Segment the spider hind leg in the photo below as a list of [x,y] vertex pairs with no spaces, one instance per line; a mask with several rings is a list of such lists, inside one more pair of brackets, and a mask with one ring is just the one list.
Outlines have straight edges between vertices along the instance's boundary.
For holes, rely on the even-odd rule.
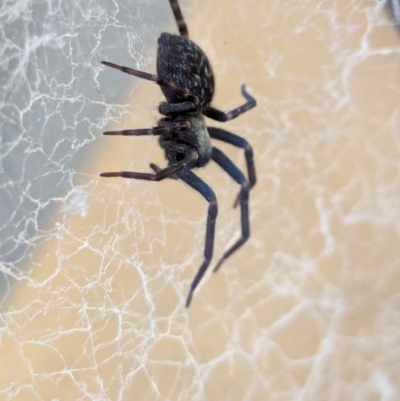
[[189,34],[187,26],[185,22],[179,5],[178,0],[169,0],[178,28],[180,35],[186,38],[189,38]]
[[198,96],[192,94],[188,89],[183,89],[175,84],[157,75],[134,69],[106,61],[101,61],[102,64],[107,66],[137,77],[143,79],[154,82],[159,85],[164,93],[171,93],[176,94],[181,98],[179,102],[160,102],[159,111],[161,114],[168,115],[172,113],[177,113],[192,112],[198,109],[200,102]]
[[209,105],[204,111],[204,115],[214,120],[222,122],[226,122],[238,117],[242,114],[255,107],[257,103],[255,98],[248,93],[244,84],[241,84],[241,92],[242,96],[246,99],[246,102],[240,106],[227,112],[221,111]]

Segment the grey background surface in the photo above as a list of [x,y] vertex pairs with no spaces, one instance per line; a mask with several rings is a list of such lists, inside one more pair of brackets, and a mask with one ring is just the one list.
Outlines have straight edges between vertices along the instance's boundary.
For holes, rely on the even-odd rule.
[[[154,60],[158,36],[171,22],[160,16],[170,15],[168,2],[122,0],[118,1],[103,1],[77,2],[71,0],[49,2],[36,0],[28,3],[3,2],[0,11],[0,84],[0,130],[1,134],[0,169],[0,298],[4,297],[14,279],[18,279],[20,270],[29,260],[29,256],[37,241],[53,228],[52,217],[57,208],[63,208],[65,198],[74,185],[74,178],[78,173],[85,174],[81,163],[97,151],[96,142],[108,120],[125,112],[128,105],[117,102],[126,91],[126,81],[120,79],[118,74],[105,73],[100,60],[112,60],[121,64],[144,69]],[[132,79],[132,91],[138,82]]]

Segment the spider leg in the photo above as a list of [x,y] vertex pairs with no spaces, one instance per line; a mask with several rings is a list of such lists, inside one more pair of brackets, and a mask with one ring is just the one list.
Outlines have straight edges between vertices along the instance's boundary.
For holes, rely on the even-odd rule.
[[[196,109],[199,102],[199,98],[186,89],[182,89],[173,83],[165,80],[157,75],[148,73],[123,66],[118,65],[112,62],[102,61],[101,63],[105,65],[131,75],[147,80],[157,83],[158,85],[166,87],[175,92],[181,93],[183,97],[187,98],[189,101],[181,103],[186,104],[186,109],[182,111],[188,111]],[[166,114],[165,112],[161,114]]]
[[[152,168],[156,173],[161,171],[162,169],[160,167],[153,163],[150,163],[150,168]],[[175,174],[172,175],[167,178],[170,178],[176,180],[180,178]]]
[[212,159],[224,170],[238,183],[241,185],[241,190],[239,195],[241,210],[241,237],[222,255],[212,272],[216,272],[220,267],[224,261],[247,241],[250,235],[249,211],[248,207],[250,184],[243,174],[224,153],[213,146],[212,151]]
[[185,22],[178,3],[178,0],[169,0],[179,31],[180,35],[184,37],[189,38],[189,35],[187,26]]
[[206,230],[204,257],[203,262],[198,271],[191,284],[191,286],[186,303],[186,307],[189,307],[195,290],[205,273],[211,261],[213,253],[216,220],[218,212],[218,206],[216,197],[212,189],[207,184],[191,171],[188,169],[184,169],[176,173],[180,178],[194,189],[198,191],[209,203]]
[[[247,141],[247,140],[241,137],[222,129],[213,127],[209,127],[208,130],[210,137],[230,144],[237,147],[244,149],[247,168],[248,177],[250,184],[250,189],[253,188],[256,183],[256,175],[254,162],[253,155],[253,150],[251,146]],[[234,209],[239,204],[240,196],[240,191],[234,203]]]
[[161,102],[159,106],[159,110],[160,114],[167,115],[195,111],[199,110],[198,109],[199,100],[198,100],[197,96],[192,95],[194,99],[194,101],[187,101],[179,103],[175,103]]
[[244,83],[241,87],[241,92],[243,96],[246,100],[246,103],[230,111],[226,112],[221,111],[213,107],[209,106],[203,111],[204,115],[210,118],[221,122],[225,122],[233,119],[244,113],[252,108],[256,107],[256,99],[249,94],[246,90]]
[[162,135],[167,134],[173,131],[181,130],[191,128],[191,123],[184,121],[180,121],[182,122],[171,123],[167,126],[162,126],[164,127],[159,126],[146,129],[137,129],[117,131],[108,131],[103,133],[103,135],[110,135],[117,136],[115,135],[128,136],[143,136],[158,135]]
[[194,162],[196,162],[198,158],[198,152],[190,152],[183,160],[178,163],[169,166],[154,173],[146,173],[126,171],[116,172],[109,172],[101,173],[100,176],[105,177],[118,177],[134,179],[138,179],[150,181],[159,181],[169,177],[188,166],[192,166]]

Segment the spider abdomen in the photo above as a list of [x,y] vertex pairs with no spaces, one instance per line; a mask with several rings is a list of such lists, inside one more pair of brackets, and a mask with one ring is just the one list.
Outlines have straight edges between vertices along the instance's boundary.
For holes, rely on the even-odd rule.
[[[157,57],[157,74],[162,78],[177,85],[179,88],[188,90],[192,94],[198,97],[199,101],[199,109],[202,109],[211,103],[215,88],[214,74],[210,63],[207,57],[201,48],[192,41],[184,37],[167,33],[162,33],[158,41],[159,46]],[[169,103],[179,103],[187,100],[181,93],[174,91],[167,87],[162,86],[160,87]]]

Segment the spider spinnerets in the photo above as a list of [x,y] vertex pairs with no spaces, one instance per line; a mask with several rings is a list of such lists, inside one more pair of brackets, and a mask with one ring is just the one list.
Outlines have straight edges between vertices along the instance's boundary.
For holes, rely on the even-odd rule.
[[[126,171],[101,173],[101,177],[119,177],[152,181],[159,181],[167,178],[180,179],[199,192],[209,203],[205,238],[204,259],[192,282],[185,306],[189,307],[195,290],[211,262],[213,253],[216,219],[218,212],[218,205],[214,191],[192,171],[193,168],[205,166],[211,159],[215,162],[234,180],[241,186],[233,207],[240,205],[241,223],[241,236],[220,258],[213,271],[216,272],[227,258],[247,241],[250,235],[249,212],[248,206],[250,189],[257,183],[252,148],[245,139],[220,128],[207,127],[204,116],[222,122],[231,120],[256,106],[256,101],[242,85],[241,92],[246,101],[244,104],[228,112],[221,111],[211,106],[215,88],[214,72],[206,55],[199,46],[189,39],[189,33],[177,0],[169,0],[179,30],[180,36],[163,32],[158,40],[157,67],[157,75],[152,74],[104,61],[103,64],[134,76],[155,82],[159,85],[167,101],[160,104],[159,112],[166,117],[159,120],[157,126],[152,128],[105,132],[104,135],[120,135],[129,136],[158,135],[160,145],[164,150],[169,165],[165,168],[160,168],[151,162],[150,166],[155,173],[146,173]],[[247,168],[248,179],[223,152],[211,144],[211,139],[219,140],[244,149]]]

